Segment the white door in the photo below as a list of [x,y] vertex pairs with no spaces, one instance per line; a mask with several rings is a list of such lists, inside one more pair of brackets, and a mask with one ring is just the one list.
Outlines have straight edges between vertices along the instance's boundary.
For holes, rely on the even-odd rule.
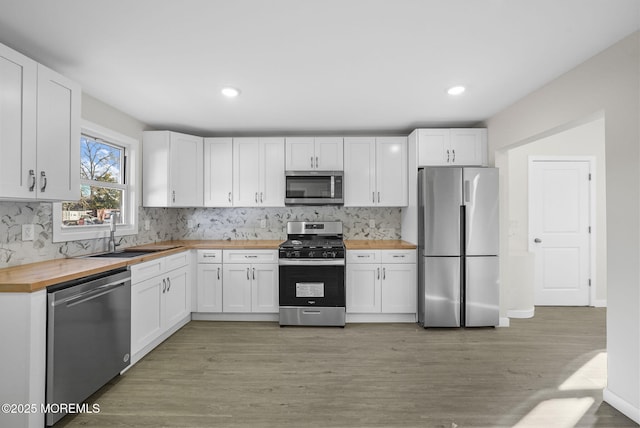
[[290,137],[286,139],[286,170],[291,171],[304,171],[313,170],[315,167],[315,162],[314,137]]
[[381,309],[382,313],[416,313],[417,309],[417,286],[416,281],[417,277],[416,264],[383,264],[382,269],[381,298]]
[[233,198],[233,159],[232,138],[206,138],[204,141],[204,206],[211,207],[228,207],[232,206]]
[[251,266],[248,264],[223,264],[223,312],[251,312]]
[[375,198],[377,206],[408,206],[408,183],[407,160],[407,141],[406,137],[385,137],[383,138],[376,138],[376,191]]
[[379,313],[381,310],[381,268],[380,264],[356,264],[347,265],[346,292],[346,313]]
[[284,207],[285,189],[285,146],[283,138],[260,138],[260,182],[258,198],[258,205],[268,207]]
[[261,160],[260,151],[260,140],[257,138],[235,138],[233,141],[233,206],[239,207],[257,206],[259,193],[260,181],[260,164]]
[[200,137],[171,132],[170,136],[170,178],[172,194],[172,206],[186,206],[191,207],[203,205],[203,139]]
[[531,161],[530,166],[529,248],[535,255],[535,305],[582,306],[589,304],[590,272],[590,166],[588,161]]
[[251,297],[252,312],[273,313],[277,313],[279,310],[278,265],[274,264],[256,264],[251,267],[252,287],[252,299]]
[[167,274],[167,287],[164,296],[164,315],[163,313],[164,322],[163,329],[166,330],[172,327],[191,312],[190,301],[190,295],[188,291],[189,277],[187,266],[170,272]]
[[344,206],[350,206],[363,207],[376,205],[375,192],[375,161],[376,157],[374,137],[350,137],[344,139]]
[[315,139],[315,161],[316,169],[321,170],[330,170],[343,171],[343,137],[319,137]]
[[197,269],[197,311],[201,312],[218,313],[222,312],[222,264],[198,264]]

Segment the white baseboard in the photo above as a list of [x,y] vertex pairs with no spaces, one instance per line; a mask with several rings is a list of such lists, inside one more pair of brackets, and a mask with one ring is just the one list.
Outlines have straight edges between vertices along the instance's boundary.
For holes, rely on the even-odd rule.
[[155,339],[140,350],[131,356],[131,361],[130,365],[121,372],[121,374],[125,372],[133,366],[147,354],[180,329],[190,321],[192,317],[188,316],[182,319],[173,326],[168,330]]
[[266,322],[279,322],[279,313],[201,313],[195,312],[191,314],[191,319],[197,321],[229,321]]
[[507,314],[508,318],[531,318],[534,316],[535,312],[535,307],[532,307],[532,308],[524,310],[511,310],[507,311]]
[[510,325],[510,321],[508,317],[500,317],[499,320],[499,325],[496,327],[509,327]]
[[416,314],[413,313],[409,314],[380,314],[382,313],[368,314],[346,313],[346,323],[417,323]]
[[603,392],[603,398],[605,402],[606,402],[631,419],[636,423],[640,424],[640,409],[634,406],[630,403],[609,390],[608,388],[605,388]]
[[591,306],[596,307],[607,307],[607,300],[605,299],[601,299],[599,300],[595,300],[593,301]]

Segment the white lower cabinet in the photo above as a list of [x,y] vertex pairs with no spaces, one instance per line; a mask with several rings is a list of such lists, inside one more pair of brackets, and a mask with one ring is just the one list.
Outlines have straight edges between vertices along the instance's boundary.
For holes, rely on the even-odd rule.
[[131,266],[131,345],[132,365],[190,319],[191,308],[190,299],[190,284],[189,251],[180,253]]
[[[398,320],[414,321],[417,310],[417,283],[416,250],[411,250],[347,250],[346,306],[347,316],[355,314],[396,314],[411,315]],[[357,318],[361,321],[375,321],[375,318],[369,319]],[[389,318],[379,318],[380,321],[389,321]]]
[[197,250],[197,312],[208,313],[217,313],[222,312],[222,280],[223,276],[222,267],[222,250]]
[[278,250],[257,250],[253,251],[243,250],[223,250],[222,312],[249,313],[277,313],[279,309],[278,284]]

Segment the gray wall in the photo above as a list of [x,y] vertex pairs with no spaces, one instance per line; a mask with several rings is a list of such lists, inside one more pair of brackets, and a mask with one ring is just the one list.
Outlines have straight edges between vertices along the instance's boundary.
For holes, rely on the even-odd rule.
[[[640,33],[635,33],[551,82],[486,121],[489,134],[490,156],[495,158],[496,164],[504,163],[508,149],[567,129],[599,113],[604,115],[605,123],[607,218],[607,300],[608,306],[607,321],[608,382],[605,399],[640,422],[640,307],[640,128]],[[502,217],[502,237],[508,237],[508,218]]]

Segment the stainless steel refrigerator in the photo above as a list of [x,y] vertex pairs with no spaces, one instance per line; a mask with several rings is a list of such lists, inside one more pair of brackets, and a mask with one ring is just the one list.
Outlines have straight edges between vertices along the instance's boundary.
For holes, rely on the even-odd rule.
[[498,190],[498,169],[492,168],[427,167],[419,170],[419,255],[419,275],[418,322],[425,327],[497,326],[499,322],[499,275]]

